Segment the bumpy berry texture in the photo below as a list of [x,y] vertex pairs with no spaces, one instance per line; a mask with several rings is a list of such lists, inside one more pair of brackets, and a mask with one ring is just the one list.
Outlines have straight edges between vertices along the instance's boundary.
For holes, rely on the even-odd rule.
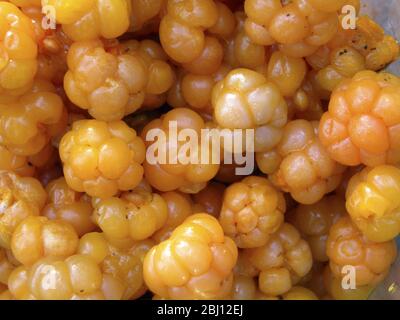
[[[162,117],[151,122],[142,130],[142,137],[147,145],[147,154],[146,161],[144,165],[145,177],[148,182],[156,189],[163,192],[178,190],[187,193],[196,193],[205,187],[210,180],[217,174],[219,167],[219,163],[213,163],[211,157],[212,153],[211,146],[202,146],[200,141],[194,142],[198,144],[199,149],[197,154],[191,154],[189,160],[185,157],[182,159],[181,151],[187,142],[173,140],[185,129],[192,129],[197,135],[197,137],[201,137],[201,130],[206,128],[205,122],[198,114],[191,110],[186,108],[177,108],[163,115]],[[176,130],[177,136],[173,138],[174,131]]]
[[47,195],[45,191],[38,180],[28,177],[21,177],[11,172],[4,171],[0,171],[0,246],[6,248],[10,248],[12,235],[15,229],[22,220],[30,216],[38,216],[45,205]]
[[400,171],[397,167],[384,165],[373,168],[367,168],[359,173],[354,175],[349,182],[346,195],[346,207],[352,219],[357,226],[369,240],[376,242],[384,242],[394,239],[400,232],[400,204],[399,200],[400,184]]
[[218,8],[214,0],[205,0],[201,1],[195,0],[168,0],[166,14],[161,21],[159,33],[161,43],[167,54],[174,60],[180,63],[187,63],[191,62],[200,56],[203,51],[205,43],[205,36],[204,31],[208,28],[214,27],[218,20]]
[[386,65],[397,59],[400,51],[400,47],[395,38],[389,35],[386,35],[384,29],[380,26],[368,16],[360,16],[357,21],[357,26],[355,30],[351,28],[347,29],[340,28],[338,34],[329,43],[307,58],[308,63],[317,71],[316,80],[322,88],[329,91],[333,91],[338,84],[345,79],[352,78],[356,73],[366,69],[375,71],[383,69]]
[[15,269],[10,276],[9,281],[9,290],[13,297],[18,300],[102,300],[106,299],[111,300],[119,298],[116,288],[117,284],[114,278],[103,274],[95,259],[88,255],[77,255],[73,255],[64,260],[59,258],[51,257],[47,257],[40,260],[32,266],[22,266]]
[[178,75],[174,84],[168,94],[167,102],[174,108],[184,107],[188,107],[199,112],[205,112],[212,115],[212,105],[211,107],[212,92],[213,88],[216,83],[224,78],[231,69],[230,66],[223,64],[215,72],[208,74],[199,74],[187,72],[183,70],[178,71]]
[[69,50],[67,59],[69,70],[64,77],[64,88],[71,101],[81,108],[87,110],[95,118],[99,120],[111,121],[118,120],[140,108],[145,102],[146,94],[156,96],[166,92],[173,85],[173,73],[171,67],[165,62],[166,58],[164,53],[159,45],[153,41],[147,40],[141,42],[135,41],[130,41],[120,45],[114,50],[114,54],[107,52],[102,41],[75,42]]
[[71,224],[60,220],[49,220],[48,218],[40,216],[31,216],[21,221],[13,233],[11,240],[11,249],[13,254],[18,261],[25,265],[31,265],[38,261],[39,259],[50,256],[54,257],[67,258],[75,253],[78,245],[78,236]]
[[67,112],[64,107],[62,99],[57,95],[56,90],[53,85],[46,81],[36,80],[22,95],[14,94],[2,96],[3,101],[0,106],[0,170],[8,170],[17,172],[23,175],[32,175],[35,167],[43,166],[46,161],[50,158],[53,151],[50,145],[51,139],[56,136],[65,129],[67,121]]
[[142,179],[143,175],[143,167],[141,166],[145,157],[145,147],[143,141],[136,134],[135,130],[131,129],[123,121],[106,122],[95,120],[82,120],[74,122],[71,130],[62,139],[60,143],[60,156],[64,166],[64,172],[65,178],[69,186],[74,190],[78,192],[85,192],[89,195],[94,197],[105,198],[114,196],[119,191],[127,191],[132,189],[138,185]]
[[93,40],[101,37],[109,39],[116,38],[124,33],[128,30],[130,22],[130,16],[131,4],[129,0],[111,0],[107,1],[99,0],[80,1],[68,0],[42,0],[43,7],[47,5],[53,7],[56,13],[56,17],[57,23],[62,24],[64,32],[75,41],[80,41]]
[[284,220],[284,215],[286,208],[285,200],[282,193],[276,190],[266,178],[252,176],[244,179],[240,182],[230,185],[225,192],[223,200],[223,204],[219,220],[224,230],[225,234],[233,238],[239,248],[248,248],[261,247],[267,243],[271,235],[277,231],[281,226]]
[[326,254],[326,243],[331,226],[340,218],[346,215],[345,201],[341,197],[335,196],[325,196],[323,199],[316,203],[311,205],[299,205],[288,218],[288,219],[299,231],[310,246],[314,260],[322,262],[328,261],[328,258]]
[[235,12],[236,27],[233,33],[228,37],[224,39],[224,62],[234,67],[243,67],[255,70],[266,65],[270,51],[268,47],[255,43],[247,34],[244,29],[244,22],[246,17],[243,11]]
[[276,43],[280,44],[286,51],[298,56],[307,56],[317,50],[319,46],[323,45],[330,41],[335,35],[339,28],[338,12],[345,3],[345,0],[329,1],[313,0],[293,1],[283,3],[279,0],[246,0],[244,5],[245,11],[248,17],[245,23],[245,29],[250,38],[255,42],[261,45],[270,45]]
[[[323,89],[331,92],[344,80],[352,77],[359,72],[366,69],[365,62],[365,57],[355,49],[349,46],[343,46],[330,50],[326,48],[322,48],[306,60],[318,71],[316,75],[316,80]],[[321,56],[329,61],[323,61],[323,65],[319,67]]]
[[70,223],[80,237],[87,233],[93,231],[96,227],[91,218],[93,208],[89,197],[82,193],[77,192],[70,188],[65,179],[62,177],[50,182],[46,187],[46,191],[48,196],[47,203],[41,214],[52,220],[61,220]]
[[307,68],[306,63],[303,58],[297,58],[291,57],[287,55],[280,51],[277,51],[272,54],[268,63],[267,78],[275,83],[279,88],[284,97],[293,97],[298,89],[301,87],[302,83],[305,78],[307,72]]
[[113,280],[111,283],[112,285],[107,288],[116,298],[125,300],[138,298],[146,292],[146,289],[143,278],[143,261],[146,254],[154,244],[153,242],[148,240],[124,247],[118,247],[114,245],[101,233],[92,232],[85,235],[80,239],[78,253],[91,256],[99,265],[102,271],[104,276]]
[[258,270],[259,274],[258,281],[260,290],[265,294],[271,296],[275,296],[282,295],[290,291],[294,285],[311,270],[313,260],[310,248],[306,241],[302,239],[296,228],[286,222],[269,240],[264,246],[257,248],[249,249],[245,249],[248,261]]
[[313,68],[319,69],[325,66],[329,58],[329,54],[341,47],[344,48],[349,47],[357,52],[363,58],[365,69],[376,71],[382,69],[388,64],[398,58],[400,49],[398,42],[395,38],[385,33],[384,29],[368,16],[360,16],[357,20],[357,25],[355,29],[351,28],[344,29],[341,27],[339,31],[333,39],[329,43],[314,54],[307,58]]
[[[140,93],[136,98],[139,108],[141,99],[143,108],[155,108],[161,106],[165,101],[166,92],[172,87],[174,81],[175,75],[173,70],[168,62],[168,57],[159,43],[151,40],[144,40],[140,41],[130,40],[121,43],[118,47],[118,54],[123,55],[127,54],[134,57],[145,67],[144,82],[144,86]],[[160,100],[159,104],[153,105],[152,100]],[[143,73],[138,76],[143,78]]]
[[152,239],[158,243],[168,239],[171,235],[174,230],[185,221],[188,217],[194,213],[193,208],[193,204],[189,196],[186,194],[175,191],[170,191],[172,192],[161,193],[161,197],[165,202],[167,206],[168,214],[167,218],[163,226],[157,231],[152,235]]
[[214,217],[207,214],[197,214],[190,217],[174,231],[169,239],[154,247],[147,254],[144,261],[144,278],[147,285],[152,292],[163,298],[180,299],[215,299],[222,298],[228,295],[232,286],[233,275],[232,270],[236,262],[238,253],[236,246],[230,238],[224,236],[222,228]]
[[321,119],[319,130],[319,138],[333,159],[345,165],[354,166],[361,164],[372,166],[383,164],[396,164],[400,158],[399,134],[398,125],[400,121],[398,103],[400,88],[400,79],[393,75],[386,73],[377,73],[370,71],[363,71],[356,74],[351,80],[343,81],[335,90],[332,95],[328,110]]
[[228,74],[223,80],[216,84],[213,90],[212,103],[214,110],[214,120],[221,128],[236,129],[255,129],[254,146],[256,152],[261,152],[270,150],[278,144],[282,136],[283,128],[287,121],[287,105],[276,85],[266,79],[262,74],[246,69],[235,69]]
[[122,193],[119,197],[106,198],[95,202],[93,215],[93,219],[108,238],[120,241],[137,241],[144,240],[150,237],[165,224],[168,217],[168,209],[167,204],[163,198],[158,194],[152,192],[152,188],[145,180],[141,184],[131,191]]
[[0,54],[0,91],[20,89],[30,84],[33,80],[37,71],[37,57],[38,53],[37,40],[34,26],[30,19],[14,5],[3,0],[0,4],[0,19],[2,27]]
[[389,270],[397,255],[396,244],[393,240],[379,243],[372,242],[363,235],[352,222],[349,216],[340,219],[331,227],[327,243],[327,254],[329,258],[329,262],[330,268],[334,276],[339,279],[343,278],[342,268],[345,266],[351,266],[355,268],[356,276],[356,286],[374,285],[383,280]]
[[340,182],[341,174],[344,170],[344,168],[331,159],[328,153],[322,145],[317,136],[317,123],[311,122],[304,120],[295,120],[288,123],[283,130],[283,136],[277,147],[271,151],[257,154],[257,163],[262,172],[270,175],[270,179],[274,185],[286,192],[290,192],[291,196],[297,201],[303,204],[312,204],[322,199],[324,195],[336,189]]

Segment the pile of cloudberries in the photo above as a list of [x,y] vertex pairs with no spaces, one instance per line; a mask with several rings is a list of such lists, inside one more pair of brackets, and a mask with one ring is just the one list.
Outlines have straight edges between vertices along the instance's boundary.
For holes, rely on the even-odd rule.
[[[0,0],[0,300],[260,299],[268,300],[365,299],[385,279],[397,257],[396,237],[400,234],[400,78],[384,70],[399,57],[399,42],[362,11],[362,0],[87,0]],[[354,6],[355,29],[346,28],[344,6]],[[353,272],[355,290],[341,286],[350,268]]]

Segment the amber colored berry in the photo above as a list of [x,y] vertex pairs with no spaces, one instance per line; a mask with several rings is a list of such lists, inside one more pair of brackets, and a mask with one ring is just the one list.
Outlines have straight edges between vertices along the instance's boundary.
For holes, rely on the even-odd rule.
[[0,53],[0,90],[13,90],[22,88],[32,82],[37,71],[37,61],[38,49],[35,28],[31,20],[13,4],[3,1],[0,4],[0,20],[2,27]]
[[400,114],[398,106],[400,79],[388,73],[377,73],[370,71],[363,71],[358,73],[350,80],[342,82],[333,92],[328,111],[322,116],[319,128],[319,137],[321,142],[326,148],[330,156],[340,163],[351,166],[362,164],[373,166],[384,164],[395,164],[400,160],[399,132]]
[[85,235],[80,239],[78,252],[81,254],[90,255],[99,264],[104,276],[112,279],[111,285],[105,287],[103,291],[106,295],[110,295],[116,298],[125,300],[130,299],[134,299],[139,297],[146,292],[143,277],[143,262],[144,256],[154,244],[150,241],[139,242],[124,248],[117,247],[110,243],[102,233],[93,232]]
[[257,43],[263,45],[270,45],[276,42],[282,45],[286,52],[290,53],[292,56],[303,57],[313,53],[318,47],[327,43],[334,37],[339,28],[338,11],[345,2],[342,0],[333,0],[329,2],[333,5],[324,6],[319,2],[315,0],[299,0],[287,2],[283,2],[279,0],[246,0],[244,6],[245,11],[248,17],[245,23],[245,29],[248,35]]
[[214,73],[202,75],[201,74],[187,73],[182,75],[181,79],[178,78],[179,83],[175,83],[174,92],[175,97],[171,96],[172,92],[169,93],[169,101],[173,107],[188,107],[201,112],[203,111],[212,114],[212,108],[211,103],[213,87],[218,81],[222,80],[231,69],[228,65],[221,65]]
[[333,91],[343,80],[353,77],[357,73],[366,69],[365,62],[365,58],[356,50],[350,47],[338,47],[330,53],[329,60],[329,64],[325,67],[318,71],[316,78],[322,88],[329,91]]
[[71,101],[81,108],[87,110],[95,119],[108,121],[119,120],[138,109],[145,103],[146,93],[156,95],[166,92],[173,84],[173,75],[171,67],[164,61],[165,55],[159,45],[152,41],[148,40],[140,42],[134,41],[122,44],[114,54],[107,52],[102,41],[75,42],[69,50],[67,59],[69,70],[64,77],[64,88]]
[[239,248],[249,248],[260,247],[266,244],[270,238],[281,226],[284,220],[284,215],[286,208],[285,200],[282,193],[276,190],[266,178],[252,176],[244,179],[240,182],[232,184],[226,189],[223,200],[223,204],[219,220],[224,230],[225,234],[233,238]]
[[184,223],[175,230],[169,239],[152,248],[147,254],[144,261],[144,278],[146,284],[152,292],[164,298],[179,299],[216,299],[225,297],[230,293],[233,277],[232,270],[236,262],[238,253],[236,246],[230,238],[224,236],[222,228],[213,216],[206,214],[196,214],[186,219]]
[[249,261],[253,265],[259,270],[259,276],[258,281],[260,290],[265,294],[271,296],[277,296],[287,293],[302,277],[306,276],[311,269],[313,260],[310,248],[306,241],[302,239],[296,228],[286,222],[269,240],[264,246],[258,248],[246,249]]
[[0,162],[0,170],[6,170],[19,171],[23,174],[24,169],[28,164],[29,159],[26,157],[35,156],[37,161],[42,157],[49,149],[44,150],[49,144],[51,139],[63,131],[67,123],[67,113],[62,100],[56,93],[54,86],[48,82],[37,80],[22,96],[8,97],[9,101],[0,105],[0,153],[2,156]]
[[168,239],[171,235],[174,230],[186,220],[189,216],[193,214],[193,204],[191,200],[189,195],[180,192],[174,191],[163,193],[160,194],[167,206],[168,214],[167,219],[162,227],[152,235],[152,239],[158,243]]
[[344,168],[331,159],[328,153],[324,148],[318,139],[316,131],[317,123],[310,122],[305,120],[295,120],[288,123],[284,129],[282,139],[276,149],[268,152],[257,154],[257,163],[262,172],[270,174],[270,178],[274,185],[286,192],[290,192],[291,196],[297,201],[303,204],[312,204],[320,200],[326,194],[336,189],[340,182],[341,174],[344,170]]
[[207,28],[211,28],[217,23],[219,13],[218,8],[214,0],[204,0],[200,1],[194,0],[167,0],[167,13],[161,21],[159,31],[160,41],[167,54],[174,60],[180,63],[187,63],[191,62],[200,56],[204,50],[205,42],[205,36],[204,32]]
[[223,80],[217,83],[213,90],[212,103],[214,110],[214,120],[221,128],[236,129],[254,129],[254,147],[256,152],[268,151],[278,144],[282,136],[282,129],[287,121],[287,105],[281,94],[279,88],[274,84],[266,79],[262,74],[246,69],[235,69],[228,74]]
[[[217,174],[219,167],[219,162],[215,163],[212,158],[213,148],[211,144],[200,144],[201,132],[205,127],[204,120],[195,112],[187,108],[177,108],[168,112],[158,119],[154,120],[147,125],[142,132],[142,137],[146,144],[147,148],[147,152],[146,161],[144,165],[145,177],[148,182],[156,189],[163,192],[178,190],[187,193],[196,193],[205,187],[207,183]],[[187,141],[177,141],[178,135],[186,129],[190,130],[191,134],[196,134],[195,139],[190,141],[190,145],[196,144],[199,147],[196,153],[191,152],[184,154],[182,150],[187,150]],[[174,131],[177,135],[174,138]]]
[[89,198],[84,194],[75,191],[69,187],[64,177],[51,181],[46,187],[46,191],[48,195],[47,203],[42,212],[43,215],[52,220],[61,220],[70,223],[80,237],[87,233],[93,231],[96,227],[91,218],[93,208]]
[[121,241],[128,239],[135,241],[145,240],[150,237],[165,224],[168,216],[168,211],[167,204],[160,195],[152,192],[152,188],[145,180],[141,184],[131,191],[122,193],[119,197],[106,198],[96,202],[94,206],[93,219],[104,233],[107,238]]
[[222,38],[227,38],[232,35],[235,30],[236,26],[236,22],[235,15],[227,5],[220,1],[216,1],[216,4],[218,12],[218,18],[215,24],[208,29],[207,31]]
[[365,58],[365,69],[376,71],[382,69],[387,65],[395,60],[399,57],[400,47],[398,41],[393,36],[386,34],[384,29],[370,17],[366,15],[363,15],[357,18],[357,24],[356,28],[340,28],[339,31],[333,39],[328,44],[329,49],[335,49],[339,47],[348,46],[354,49]]
[[88,255],[73,255],[64,260],[60,258],[52,257],[47,257],[40,260],[30,267],[22,266],[15,269],[10,276],[9,281],[9,289],[11,293],[16,299],[25,300],[64,300],[87,299],[105,299],[103,292],[103,286],[107,282],[100,268],[95,260]]
[[327,242],[327,254],[329,258],[330,268],[336,278],[341,279],[347,272],[342,272],[344,267],[352,267],[355,269],[356,281],[356,286],[374,285],[384,279],[391,265],[396,258],[397,253],[396,244],[394,240],[378,243],[372,242],[363,235],[352,222],[349,216],[340,219],[331,227]]
[[13,173],[4,171],[0,171],[0,246],[7,248],[10,248],[11,242],[11,237],[15,229],[21,221],[27,217],[39,215],[45,204],[47,195],[45,191],[38,180],[28,177],[21,177]]
[[138,185],[142,179],[143,171],[141,164],[144,160],[145,156],[145,147],[143,142],[136,134],[135,130],[131,129],[123,121],[107,122],[95,120],[82,120],[74,122],[71,130],[62,139],[60,143],[60,156],[64,166],[64,173],[67,184],[74,190],[78,192],[85,192],[91,196],[102,198],[112,197],[119,191],[127,191],[132,189]]
[[216,182],[212,182],[207,185],[207,187],[202,190],[198,193],[193,195],[193,201],[197,204],[199,204],[203,206],[206,212],[212,215],[217,218],[219,217],[221,211],[223,200],[224,193],[226,188],[223,184]]
[[80,1],[70,0],[42,0],[42,5],[48,5],[53,7],[56,13],[57,23],[62,24],[64,32],[75,41],[93,40],[101,37],[109,39],[116,38],[124,33],[128,30],[130,22],[130,15],[131,5],[130,0],[111,0],[107,1],[97,0]]
[[32,265],[40,259],[48,256],[64,258],[71,256],[75,253],[78,245],[78,236],[72,225],[61,220],[49,220],[48,218],[40,216],[32,216],[26,218],[18,225],[13,233],[11,240],[11,249],[13,254],[18,261],[25,265]]
[[292,97],[300,87],[302,83],[306,76],[307,68],[305,61],[301,58],[294,58],[286,55],[279,51],[275,51],[272,55],[268,63],[268,71],[267,75],[269,80],[273,81],[279,88],[283,96],[288,97]]
[[346,207],[352,219],[357,226],[369,240],[376,242],[384,242],[394,239],[400,232],[400,201],[398,196],[400,191],[400,169],[393,166],[384,165],[373,168],[367,168],[355,175],[349,182],[346,194]]
[[[125,74],[126,80],[131,82],[133,85],[136,81],[140,81],[140,77],[142,77],[145,85],[141,93],[145,94],[143,102],[143,107],[152,107],[148,100],[155,99],[161,96],[169,90],[173,84],[175,74],[174,74],[173,70],[168,62],[168,57],[162,48],[160,44],[152,40],[145,40],[139,41],[133,40],[129,40],[121,43],[118,47],[119,54],[124,55],[126,54],[134,57],[138,61],[136,62],[145,66],[145,74],[134,75],[138,78],[129,80],[133,75]],[[132,112],[136,110],[131,110]]]
[[338,219],[346,215],[345,201],[341,197],[332,195],[334,196],[327,196],[315,204],[309,205],[300,205],[294,210],[293,214],[289,217],[289,221],[296,227],[310,246],[314,260],[323,262],[328,260],[326,253],[326,243],[330,228]]

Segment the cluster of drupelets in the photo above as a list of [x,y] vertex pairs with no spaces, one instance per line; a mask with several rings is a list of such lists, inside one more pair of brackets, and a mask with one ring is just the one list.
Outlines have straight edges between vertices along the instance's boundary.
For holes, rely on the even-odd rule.
[[[380,71],[399,56],[399,44],[369,17],[359,15],[355,29],[344,29],[342,7],[350,4],[359,12],[359,0],[108,0],[0,0],[0,299],[137,299],[150,292],[155,299],[365,299],[378,283],[384,279],[397,255],[394,238],[400,233],[400,92],[400,78]],[[246,130],[254,128],[256,169],[247,177],[235,175],[238,164],[155,164],[146,160],[146,133],[153,129],[166,130],[173,120],[179,130],[190,128],[198,132],[205,128]],[[356,289],[348,290],[342,287],[343,267],[354,267]],[[43,20],[56,18],[56,28],[45,30]],[[42,6],[52,6],[55,17],[42,16]]]

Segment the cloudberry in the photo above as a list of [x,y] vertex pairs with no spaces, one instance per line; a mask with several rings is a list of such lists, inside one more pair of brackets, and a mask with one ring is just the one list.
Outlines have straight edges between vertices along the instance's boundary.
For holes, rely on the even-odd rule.
[[352,222],[350,217],[344,217],[340,219],[331,227],[327,241],[327,255],[329,259],[330,268],[334,276],[339,279],[343,278],[342,268],[346,266],[350,266],[355,268],[356,280],[356,286],[374,285],[383,280],[391,265],[395,260],[397,252],[396,247],[396,243],[392,240],[379,243],[372,242],[363,235]]
[[107,240],[104,234],[93,232],[85,235],[80,239],[78,253],[92,256],[99,265],[104,275],[113,279],[112,286],[107,289],[120,299],[134,299],[139,297],[147,291],[143,278],[143,262],[144,256],[154,244],[151,241],[139,242],[125,248],[116,247]]
[[[198,138],[202,136],[201,130],[205,128],[205,124],[202,118],[195,112],[187,108],[176,108],[163,115],[162,117],[151,122],[143,129],[142,136],[147,145],[147,154],[146,161],[144,165],[145,177],[152,187],[163,192],[178,190],[187,193],[196,193],[205,187],[207,183],[217,174],[219,167],[219,163],[213,163],[211,158],[212,154],[211,150],[212,146],[202,146],[201,141],[197,140],[192,141],[191,145],[196,144],[199,150],[195,154],[183,155],[181,148],[185,148],[186,141],[175,141],[176,137],[184,130],[187,129],[194,130]],[[203,152],[205,155],[210,157],[202,157]],[[178,135],[174,138],[174,131]],[[154,137],[153,134],[162,135]],[[152,139],[157,140],[156,142],[150,140]]]
[[235,69],[229,73],[223,80],[217,83],[213,90],[212,97],[212,103],[214,110],[214,120],[221,128],[236,129],[255,129],[255,151],[258,152],[268,151],[277,145],[282,137],[283,127],[287,121],[287,105],[278,87],[274,84],[266,79],[262,74],[246,69]]
[[0,246],[10,249],[11,237],[15,229],[24,218],[31,216],[38,216],[45,205],[47,195],[45,191],[38,180],[30,177],[21,177],[11,172],[4,171],[0,171]]
[[93,218],[104,233],[109,239],[130,239],[134,241],[144,240],[150,237],[165,224],[168,216],[168,211],[167,204],[159,194],[152,192],[152,188],[145,180],[141,184],[131,191],[122,193],[119,197],[106,198],[95,202],[94,208]]
[[143,168],[140,164],[144,161],[145,155],[145,147],[143,141],[136,134],[135,130],[131,129],[123,121],[106,122],[95,120],[83,120],[74,122],[71,130],[62,139],[60,143],[60,156],[64,166],[64,173],[67,184],[74,190],[78,192],[85,192],[91,196],[102,198],[112,197],[119,191],[127,191],[132,189],[138,185],[142,179],[143,175]]
[[172,191],[159,194],[166,203],[168,212],[168,216],[163,226],[157,231],[153,234],[152,239],[158,243],[159,243],[169,238],[174,230],[186,220],[189,216],[193,214],[193,210],[192,203],[188,195],[176,191]]
[[43,7],[47,5],[53,7],[56,13],[57,22],[63,26],[63,30],[69,37],[75,41],[80,41],[93,40],[101,37],[109,39],[116,38],[124,33],[128,30],[130,22],[130,16],[131,4],[130,0],[108,0],[110,1],[94,0],[79,1],[71,0],[42,0]]
[[223,199],[223,203],[219,220],[224,230],[225,234],[233,238],[239,248],[248,248],[261,247],[267,243],[271,235],[275,233],[282,225],[286,208],[285,200],[281,192],[277,191],[266,178],[252,176],[244,179],[240,182],[230,185],[226,190]]
[[3,1],[0,4],[0,19],[2,26],[0,53],[0,89],[7,90],[19,89],[30,84],[33,80],[37,71],[37,61],[38,49],[35,28],[31,20],[13,4]]
[[169,239],[152,248],[147,254],[144,261],[144,278],[147,285],[152,292],[164,298],[179,299],[209,299],[222,298],[228,295],[231,289],[233,277],[232,270],[236,262],[238,252],[233,240],[224,236],[222,228],[214,217],[207,214],[197,214],[190,217],[174,231]]
[[400,79],[393,75],[386,73],[376,73],[372,71],[361,71],[350,80],[343,81],[333,92],[329,105],[329,109],[321,118],[319,129],[319,137],[321,142],[326,148],[330,156],[340,163],[351,166],[362,164],[373,166],[384,164],[396,164],[400,159],[400,153],[398,125],[400,121],[400,112],[397,106],[400,89]]
[[43,215],[52,220],[61,220],[70,223],[80,237],[87,233],[93,231],[96,227],[91,218],[93,209],[89,197],[82,193],[77,192],[70,188],[65,179],[62,177],[50,182],[46,187],[46,191],[48,195],[47,203],[42,212]]
[[341,174],[344,170],[344,168],[331,159],[328,153],[322,145],[317,136],[316,131],[316,127],[317,123],[310,122],[305,120],[295,120],[288,123],[284,129],[282,139],[277,147],[271,151],[263,153],[257,154],[257,164],[263,173],[270,174],[270,178],[274,185],[286,192],[290,192],[291,196],[297,201],[303,204],[312,204],[320,200],[326,194],[336,189],[340,182]]
[[285,294],[303,277],[311,270],[312,264],[312,256],[310,248],[306,241],[301,238],[299,233],[296,228],[286,222],[269,240],[264,246],[250,249],[246,249],[249,261],[253,265],[259,270],[259,276],[258,281],[260,290],[266,295],[275,296]]
[[12,253],[18,261],[25,265],[31,265],[44,257],[50,256],[54,257],[67,258],[75,253],[78,245],[78,236],[72,225],[61,220],[49,220],[48,218],[40,216],[31,216],[21,221],[13,233],[11,240],[11,245]]
[[400,232],[400,204],[398,195],[400,191],[400,169],[393,166],[382,165],[374,168],[367,168],[352,177],[349,182],[346,194],[346,207],[352,219],[357,226],[369,240],[376,242],[384,242],[394,239]]

